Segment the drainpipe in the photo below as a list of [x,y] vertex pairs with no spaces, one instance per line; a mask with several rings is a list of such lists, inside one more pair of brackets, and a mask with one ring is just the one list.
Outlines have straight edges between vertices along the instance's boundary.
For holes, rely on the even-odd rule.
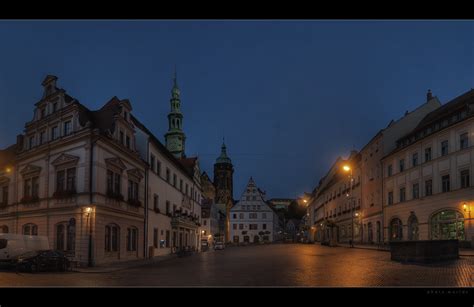
[[[145,166],[145,185],[144,194],[145,192],[144,201],[144,208],[145,212],[144,217],[144,249],[143,254],[145,259],[147,259],[148,255],[148,246],[147,242],[148,238],[148,168],[149,167]],[[147,139],[147,147],[146,152],[147,156],[145,161],[147,161],[148,163],[148,159],[150,154],[149,149],[149,139]]]
[[[93,135],[93,131],[91,131],[90,140],[90,147],[89,168],[89,193],[90,205],[92,205],[93,201],[93,167],[93,151],[95,140],[94,142]],[[90,212],[88,218],[89,233],[88,236],[88,266],[90,267],[94,266],[93,256],[92,245],[92,218],[91,213],[93,212]]]

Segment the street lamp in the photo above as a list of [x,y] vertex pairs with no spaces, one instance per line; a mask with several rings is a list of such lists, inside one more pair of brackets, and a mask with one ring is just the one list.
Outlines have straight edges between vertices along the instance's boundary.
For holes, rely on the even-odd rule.
[[86,214],[88,221],[87,223],[89,227],[89,231],[88,254],[88,266],[91,267],[93,266],[92,259],[92,225],[91,218],[92,208],[90,207],[85,207],[84,210]]
[[[352,168],[348,165],[347,164],[342,167],[342,168],[345,172],[349,172],[350,183],[350,187],[349,194],[347,194],[347,197],[349,197],[349,203],[351,207],[351,240],[350,244],[352,248],[353,247],[354,237],[354,205],[352,201],[352,191],[353,173]],[[356,213],[357,215],[358,217],[358,213]]]

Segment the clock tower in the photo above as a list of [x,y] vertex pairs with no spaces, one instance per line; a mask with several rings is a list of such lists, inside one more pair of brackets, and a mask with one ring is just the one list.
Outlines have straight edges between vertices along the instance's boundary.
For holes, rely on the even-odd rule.
[[216,159],[216,163],[214,165],[214,184],[216,191],[216,199],[215,203],[223,206],[226,214],[225,229],[225,239],[228,243],[230,240],[230,210],[233,205],[233,175],[234,169],[231,160],[227,155],[226,146],[223,141],[220,156]]
[[182,129],[183,116],[180,109],[180,92],[177,83],[177,75],[175,70],[175,74],[173,80],[173,87],[171,91],[171,95],[170,103],[171,109],[168,115],[168,119],[169,125],[168,131],[165,135],[166,148],[177,158],[185,158],[185,139],[186,137]]

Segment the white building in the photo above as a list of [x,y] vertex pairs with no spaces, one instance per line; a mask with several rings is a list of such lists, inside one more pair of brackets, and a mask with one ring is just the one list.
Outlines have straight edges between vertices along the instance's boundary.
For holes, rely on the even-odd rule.
[[235,244],[242,243],[257,243],[261,241],[270,242],[277,240],[279,237],[279,221],[277,215],[264,200],[261,192],[255,184],[254,180],[251,177],[240,199],[230,210],[230,237]]
[[459,239],[466,247],[474,240],[473,212],[474,208],[474,186],[471,179],[474,168],[474,103],[474,90],[470,90],[426,115],[416,127],[397,141],[397,146],[392,152],[382,159],[383,171],[383,198],[385,241],[397,240]]

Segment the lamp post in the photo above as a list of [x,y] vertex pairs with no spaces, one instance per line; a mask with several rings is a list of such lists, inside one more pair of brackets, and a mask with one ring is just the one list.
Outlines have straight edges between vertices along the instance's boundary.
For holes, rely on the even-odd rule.
[[348,195],[347,193],[347,196],[349,200],[349,204],[351,208],[351,242],[350,247],[353,247],[354,237],[354,205],[352,201],[352,190],[353,174],[352,167],[351,167],[347,164],[343,166],[343,170],[346,172],[349,172],[350,184],[350,190]]
[[92,231],[91,216],[92,208],[90,207],[86,207],[85,210],[87,217],[87,222],[89,229],[88,255],[88,266],[91,267],[93,266],[92,257]]

